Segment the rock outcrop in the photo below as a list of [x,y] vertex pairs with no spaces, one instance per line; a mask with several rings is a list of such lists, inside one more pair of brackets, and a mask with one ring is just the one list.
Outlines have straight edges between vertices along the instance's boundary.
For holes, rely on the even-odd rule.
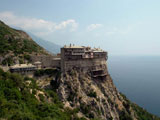
[[[0,119],[5,119],[10,120],[17,119],[38,120],[42,119],[47,120],[57,119],[64,120],[105,120],[160,120],[159,118],[149,113],[145,110],[137,105],[129,101],[124,95],[120,94],[114,85],[113,81],[108,72],[106,63],[105,62],[106,57],[104,57],[103,61],[99,62],[99,58],[98,60],[90,62],[90,58],[87,63],[83,61],[78,62],[74,61],[77,64],[72,64],[72,68],[69,64],[67,68],[72,69],[64,73],[60,73],[59,69],[48,71],[43,70],[38,72],[35,78],[36,80],[26,77],[19,76],[18,74],[7,73],[0,69],[0,83],[1,87],[0,92]],[[13,29],[6,25],[0,21],[0,65],[10,65],[20,62],[18,63],[31,62],[31,55],[44,55],[49,56],[49,53],[47,52],[33,41],[25,32]],[[93,66],[97,67],[100,63],[101,72],[96,72],[97,75],[93,74],[94,69],[91,69]],[[78,69],[88,67],[89,64],[90,69]],[[77,67],[73,67],[78,64],[84,64]],[[67,63],[72,63],[73,61],[68,60]],[[60,101],[64,102],[62,105]],[[64,65],[66,66],[66,62]]]
[[89,73],[83,73],[75,69],[71,71],[62,75],[60,81],[59,79],[59,84],[58,93],[61,99],[65,105],[65,107],[74,108],[78,108],[80,111],[80,115],[89,119],[92,118],[99,118],[105,120],[119,120],[121,116],[123,113],[129,116],[127,117],[132,119],[136,120],[136,116],[134,112],[131,107],[128,106],[128,109],[125,105],[127,102],[120,94],[117,90],[113,83],[113,82],[109,74],[108,74],[104,80],[92,78],[92,75]]

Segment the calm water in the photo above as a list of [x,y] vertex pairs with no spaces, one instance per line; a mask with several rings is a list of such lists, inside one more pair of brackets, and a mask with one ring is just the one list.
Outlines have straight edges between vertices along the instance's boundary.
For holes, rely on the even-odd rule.
[[142,107],[146,109],[151,113],[160,116],[160,57],[137,57],[117,56],[113,56],[108,58],[108,68],[111,75],[115,84],[119,91],[123,93],[132,101],[136,103]]

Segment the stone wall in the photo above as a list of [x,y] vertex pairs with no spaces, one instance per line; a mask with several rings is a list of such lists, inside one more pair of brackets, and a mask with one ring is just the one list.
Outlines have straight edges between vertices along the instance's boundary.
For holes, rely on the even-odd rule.
[[62,72],[65,72],[75,68],[77,68],[84,72],[90,71],[94,69],[98,69],[99,68],[104,69],[103,66],[107,67],[106,66],[106,59],[104,58],[96,58],[92,59],[86,59],[76,60],[62,61],[64,62],[63,65],[64,66],[62,66],[64,71]]
[[42,69],[43,68],[49,68],[60,67],[60,58],[57,58],[57,56],[52,56],[44,55],[40,55],[38,56],[31,56],[32,63],[37,62],[37,61],[41,62]]

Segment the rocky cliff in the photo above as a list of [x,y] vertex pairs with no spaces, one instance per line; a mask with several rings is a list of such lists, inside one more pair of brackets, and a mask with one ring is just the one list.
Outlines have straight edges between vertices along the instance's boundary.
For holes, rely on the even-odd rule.
[[112,79],[108,73],[108,75],[104,80],[98,79],[93,79],[92,75],[89,73],[83,73],[77,70],[71,70],[73,71],[63,74],[59,80],[59,86],[57,92],[63,102],[65,106],[70,108],[73,109],[77,108],[79,111],[78,116],[81,117],[85,117],[86,119],[111,120],[145,120],[160,119],[150,114],[143,109],[132,103],[123,95],[119,93],[113,83]]
[[[61,73],[61,75],[59,70],[51,70],[51,72],[47,72],[46,70],[37,71],[35,79],[33,79],[8,72],[4,72],[4,71],[0,69],[0,119],[9,120],[87,120],[140,120],[160,120],[159,118],[149,113],[145,110],[137,105],[129,101],[124,95],[120,94],[114,85],[110,75],[107,70],[107,64],[105,64],[105,71],[107,71],[107,75],[104,79],[94,78],[90,72],[81,72],[79,69],[75,68],[65,73]],[[0,64],[14,64],[18,59],[19,63],[30,60],[30,55],[49,55],[46,51],[34,42],[25,32],[13,29],[6,25],[0,21]],[[50,82],[52,87],[49,86]],[[63,104],[60,103],[63,102]]]

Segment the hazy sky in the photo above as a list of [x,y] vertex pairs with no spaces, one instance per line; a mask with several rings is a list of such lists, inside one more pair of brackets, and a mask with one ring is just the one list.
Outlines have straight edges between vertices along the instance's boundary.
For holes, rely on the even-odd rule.
[[18,28],[22,28],[23,30],[31,32],[36,35],[46,40],[51,41],[57,44],[62,45],[72,43],[80,45],[89,45],[93,47],[100,47],[108,51],[110,55],[160,55],[160,0],[0,0],[0,19],[9,25],[14,26]]

